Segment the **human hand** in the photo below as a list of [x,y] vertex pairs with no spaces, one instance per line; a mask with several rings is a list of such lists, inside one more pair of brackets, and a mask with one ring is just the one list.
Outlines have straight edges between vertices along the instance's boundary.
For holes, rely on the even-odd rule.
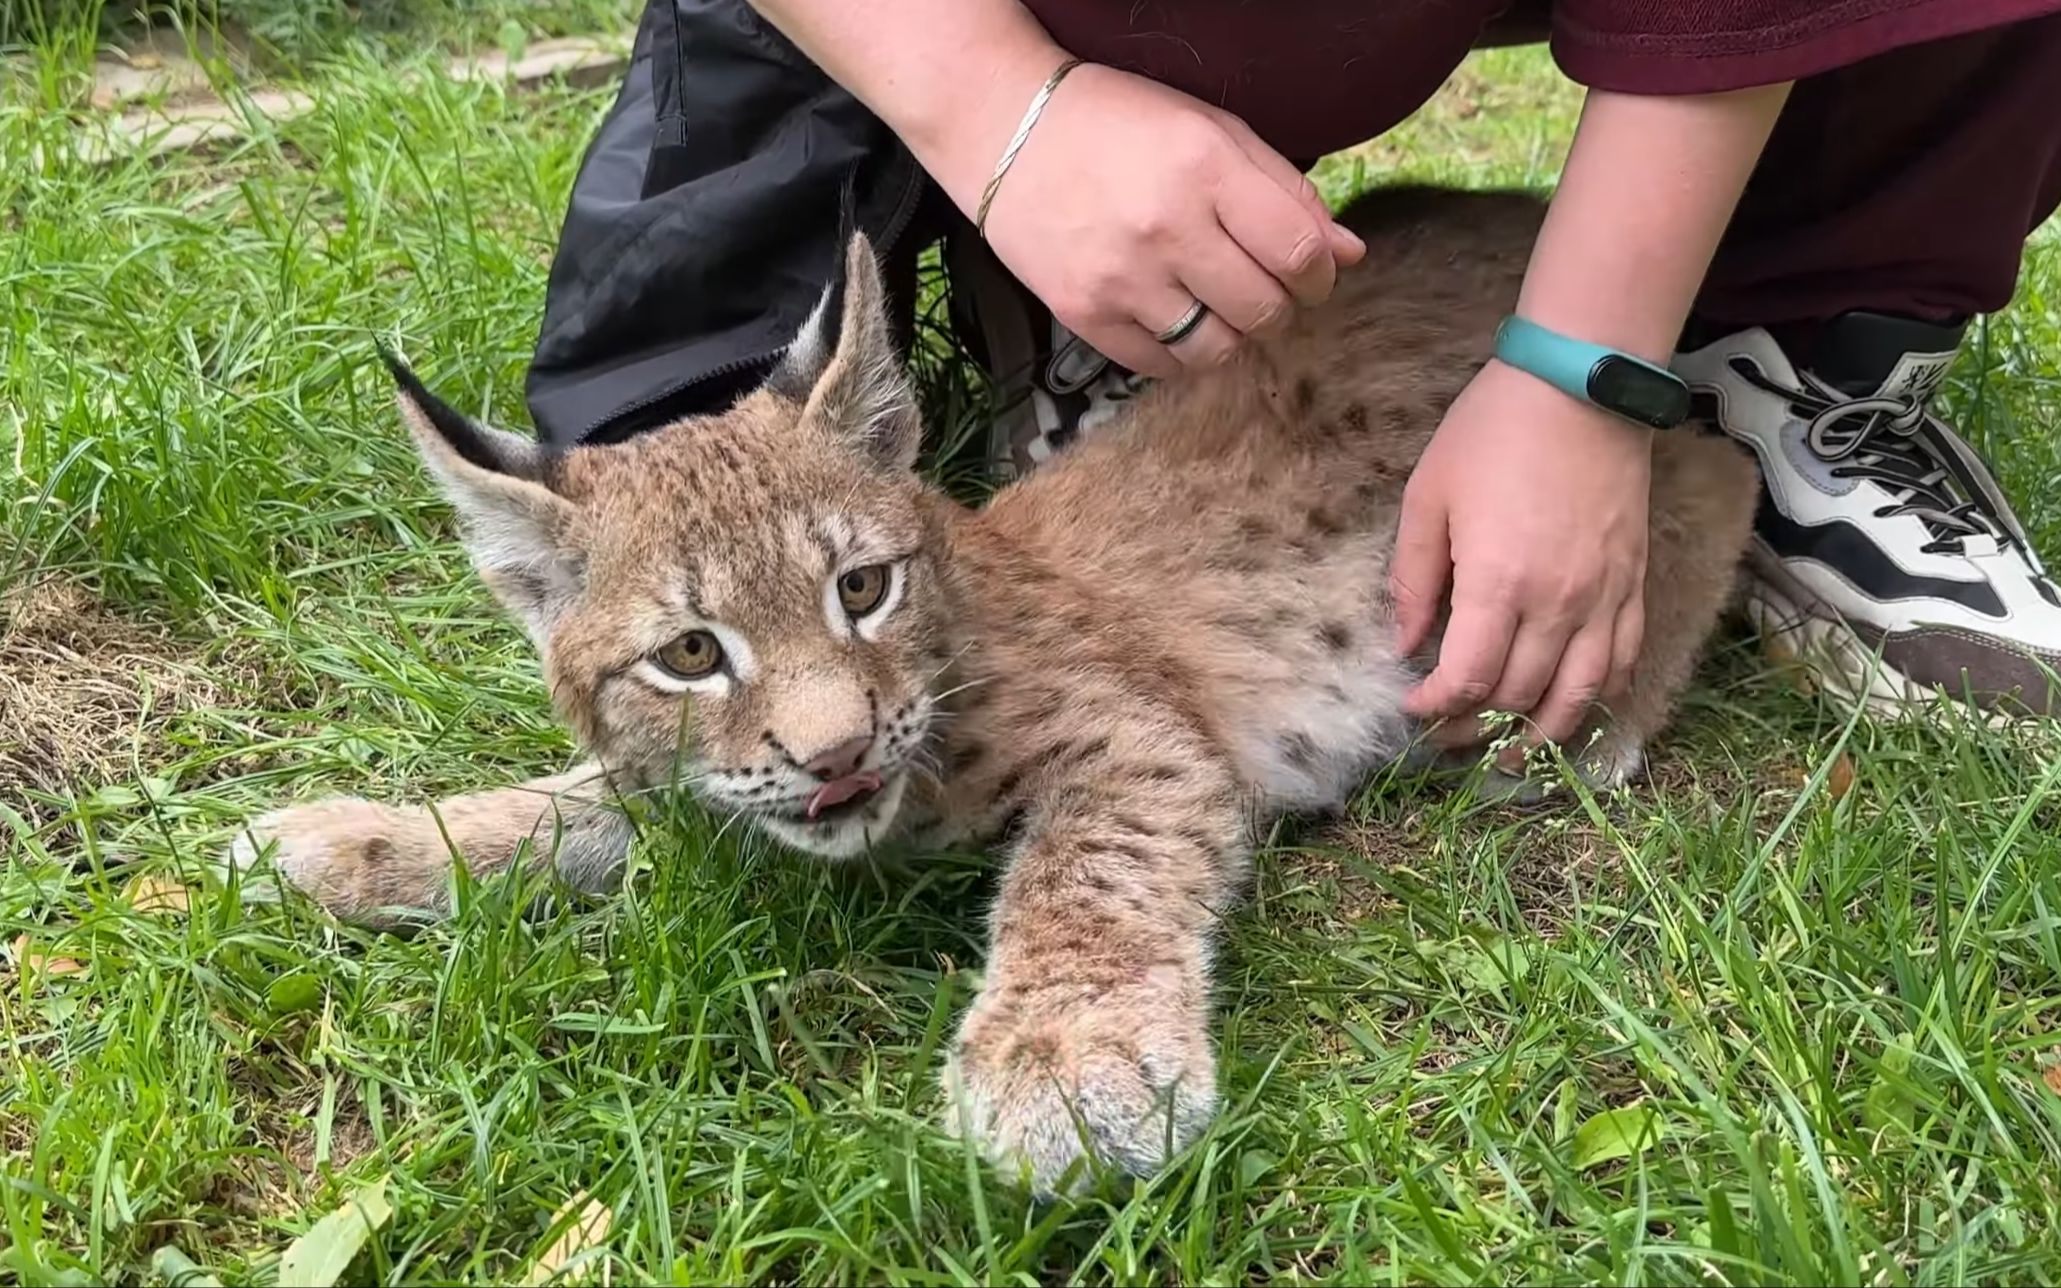
[[[1243,337],[1283,322],[1297,305],[1315,305],[1329,296],[1339,267],[1357,262],[1366,250],[1360,239],[1334,222],[1310,182],[1235,117],[1145,78],[1091,64],[1075,69],[1055,93],[1002,182],[988,213],[987,237],[999,258],[1076,334],[1100,352],[1142,374],[1162,376],[1222,360]],[[925,162],[962,208],[973,210],[1015,117],[994,138],[996,123],[970,119],[954,140],[940,142]],[[1198,299],[1211,311],[1199,329],[1169,347],[1153,337],[1179,320]]]
[[1530,716],[1540,737],[1561,743],[1578,732],[1593,703],[1623,691],[1638,657],[1643,629],[1643,585],[1647,555],[1651,432],[1581,403],[1522,371],[1491,361],[1452,404],[1407,485],[1391,582],[1405,654],[1417,651],[1436,625],[1442,596],[1450,582],[1452,608],[1435,669],[1405,700],[1408,712],[1424,719],[1471,717],[1491,708]]

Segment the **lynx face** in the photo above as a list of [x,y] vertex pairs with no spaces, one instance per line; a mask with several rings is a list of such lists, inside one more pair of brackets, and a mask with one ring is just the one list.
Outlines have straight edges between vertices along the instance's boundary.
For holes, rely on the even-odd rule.
[[428,463],[458,507],[477,568],[538,642],[555,705],[590,751],[640,789],[683,784],[720,815],[745,818],[791,846],[831,858],[857,855],[890,829],[925,751],[947,657],[935,505],[911,470],[921,431],[888,334],[871,250],[856,241],[848,258],[845,305],[834,351],[825,337],[828,309],[820,307],[769,384],[722,415],[691,418],[617,445],[584,446],[548,457],[526,440],[477,425],[435,400],[403,368],[401,406]]

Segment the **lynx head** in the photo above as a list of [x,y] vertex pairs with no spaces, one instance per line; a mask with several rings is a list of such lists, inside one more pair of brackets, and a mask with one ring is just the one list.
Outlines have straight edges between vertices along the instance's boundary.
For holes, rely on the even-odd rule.
[[528,439],[478,425],[436,400],[397,362],[401,408],[429,468],[459,511],[475,567],[537,642],[555,705],[589,750],[640,788],[682,783],[720,814],[741,814],[792,846],[828,857],[853,856],[883,836],[895,818],[931,727],[934,690],[946,665],[942,509],[913,472],[921,424],[891,338],[878,268],[864,239],[854,238],[846,258],[843,306],[834,320],[828,292],[768,383],[723,414],[687,418],[623,442],[545,453]]

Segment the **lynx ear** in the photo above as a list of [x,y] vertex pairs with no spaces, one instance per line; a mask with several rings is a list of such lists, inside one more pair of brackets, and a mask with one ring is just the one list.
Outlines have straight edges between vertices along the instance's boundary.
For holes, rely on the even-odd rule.
[[583,567],[569,539],[575,507],[544,483],[544,453],[529,439],[475,422],[431,394],[405,364],[382,347],[381,356],[397,383],[400,414],[412,433],[425,464],[459,514],[467,548],[483,580],[541,644],[551,623],[582,586]]
[[774,388],[803,403],[805,419],[813,418],[841,433],[877,461],[894,469],[914,467],[921,439],[921,425],[915,398],[893,339],[884,283],[871,245],[863,234],[854,234],[847,246],[836,336],[827,333],[839,290],[836,283],[828,287],[769,382]]

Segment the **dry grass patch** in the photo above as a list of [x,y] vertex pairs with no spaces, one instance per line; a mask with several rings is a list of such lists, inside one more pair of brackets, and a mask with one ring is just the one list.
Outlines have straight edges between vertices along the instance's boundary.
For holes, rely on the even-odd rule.
[[167,757],[164,731],[177,715],[217,704],[224,695],[218,679],[200,665],[199,650],[174,638],[160,627],[114,612],[81,582],[52,576],[0,596],[0,799],[31,805],[36,795],[58,795],[132,776]]

